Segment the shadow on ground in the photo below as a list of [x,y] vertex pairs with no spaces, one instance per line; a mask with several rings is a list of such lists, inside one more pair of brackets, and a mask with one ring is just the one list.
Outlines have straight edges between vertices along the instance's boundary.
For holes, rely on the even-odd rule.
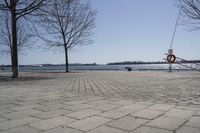
[[0,76],[0,82],[11,81],[27,81],[40,80],[52,79],[54,78],[44,77],[24,77],[12,78],[9,76]]

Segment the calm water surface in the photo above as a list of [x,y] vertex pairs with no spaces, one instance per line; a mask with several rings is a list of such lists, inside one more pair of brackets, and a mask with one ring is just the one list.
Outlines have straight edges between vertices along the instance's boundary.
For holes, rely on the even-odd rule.
[[[168,70],[169,66],[169,64],[143,64],[141,65],[85,65],[69,66],[69,69],[72,71],[107,71],[127,71],[126,67],[130,67],[132,71],[136,71],[153,70]],[[55,72],[56,71],[61,71],[59,72],[65,71],[65,66],[63,65],[61,66],[29,66],[19,67],[19,70],[22,71],[51,71]],[[187,69],[179,65],[175,64],[171,66],[173,67],[171,68],[179,70],[186,69],[187,71]],[[3,67],[4,71],[9,71],[12,69],[8,67],[4,68]]]

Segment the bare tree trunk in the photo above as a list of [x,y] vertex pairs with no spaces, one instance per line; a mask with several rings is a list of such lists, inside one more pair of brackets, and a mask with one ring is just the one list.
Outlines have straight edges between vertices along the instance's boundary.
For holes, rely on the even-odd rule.
[[10,50],[11,62],[11,67],[13,71],[13,64],[12,66],[13,62],[13,56],[12,47],[10,45]]
[[18,53],[17,49],[18,51],[17,46],[17,25],[16,27],[17,23],[16,25],[17,21],[16,16],[15,6],[14,5],[11,11],[11,15],[12,19],[11,17],[12,25],[12,56],[11,54],[12,58],[12,71],[13,75],[12,73],[12,78],[17,78],[18,76]]
[[66,65],[65,63],[66,67],[66,72],[69,72],[69,68],[68,57],[68,49],[65,45],[65,61]]

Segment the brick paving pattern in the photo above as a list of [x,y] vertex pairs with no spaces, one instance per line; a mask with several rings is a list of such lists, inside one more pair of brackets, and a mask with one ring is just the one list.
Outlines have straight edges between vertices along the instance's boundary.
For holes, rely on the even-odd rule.
[[4,73],[0,73],[0,133],[86,133],[200,133],[200,74],[193,72],[175,72],[171,73],[163,72],[106,72],[87,72],[59,73],[21,73],[22,79],[7,81]]

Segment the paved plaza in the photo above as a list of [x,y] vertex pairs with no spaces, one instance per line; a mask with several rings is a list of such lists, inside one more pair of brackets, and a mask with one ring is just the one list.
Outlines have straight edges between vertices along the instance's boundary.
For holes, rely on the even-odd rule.
[[166,72],[117,72],[108,71],[106,72],[83,72],[61,73],[21,73],[21,78],[15,80],[7,78],[10,73],[0,72],[0,133],[200,133],[200,72],[174,72],[170,73]]

